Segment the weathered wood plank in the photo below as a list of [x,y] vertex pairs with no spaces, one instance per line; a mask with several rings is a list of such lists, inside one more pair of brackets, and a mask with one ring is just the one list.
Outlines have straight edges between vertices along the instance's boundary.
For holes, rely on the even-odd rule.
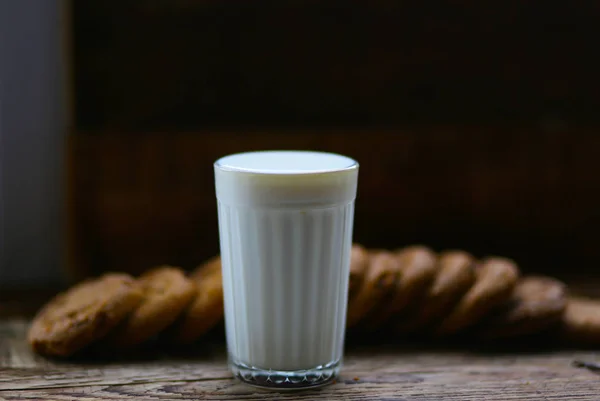
[[226,367],[224,346],[199,346],[190,356],[158,355],[145,361],[124,360],[120,362],[55,362],[32,355],[24,340],[27,321],[12,320],[0,323],[0,399],[12,400],[23,399],[87,400],[124,399],[149,400],[163,399],[244,400],[269,400],[284,399],[307,400],[415,400],[535,400],[546,399],[597,400],[600,389],[598,375],[587,370],[573,367],[572,360],[595,360],[595,352],[579,351],[480,353],[462,350],[414,349],[407,347],[354,348],[349,349],[342,375],[335,384],[319,390],[287,394],[257,390],[234,381]]
[[384,383],[364,383],[351,381],[338,383],[323,390],[291,394],[283,394],[258,390],[230,381],[216,381],[199,384],[186,382],[155,383],[121,386],[96,386],[62,389],[39,390],[21,394],[14,393],[3,395],[7,400],[20,399],[45,399],[66,400],[79,399],[92,400],[121,399],[154,400],[158,399],[205,400],[357,400],[408,401],[459,400],[463,401],[500,400],[597,400],[597,388],[586,388],[586,381],[574,378],[568,382],[552,380],[548,381],[498,381],[492,384],[473,381],[471,386],[460,384],[442,384],[425,386],[421,383],[410,382]]

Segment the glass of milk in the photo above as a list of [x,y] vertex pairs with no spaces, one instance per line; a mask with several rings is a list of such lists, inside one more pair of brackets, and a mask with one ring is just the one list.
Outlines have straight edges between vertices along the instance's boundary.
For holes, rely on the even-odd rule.
[[302,388],[322,385],[334,380],[341,366],[344,342],[349,267],[359,163],[345,156],[329,153],[302,151],[264,151],[235,154],[221,158],[214,164],[222,264],[226,330],[230,368],[236,377],[251,385],[279,388]]

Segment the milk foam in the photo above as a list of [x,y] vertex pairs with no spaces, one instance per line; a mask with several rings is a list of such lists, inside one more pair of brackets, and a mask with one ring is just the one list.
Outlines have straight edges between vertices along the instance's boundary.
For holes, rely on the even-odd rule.
[[236,154],[219,159],[215,164],[216,192],[218,199],[225,204],[234,205],[282,207],[291,206],[326,206],[350,201],[355,198],[358,164],[348,157],[330,153],[301,151],[267,151]]

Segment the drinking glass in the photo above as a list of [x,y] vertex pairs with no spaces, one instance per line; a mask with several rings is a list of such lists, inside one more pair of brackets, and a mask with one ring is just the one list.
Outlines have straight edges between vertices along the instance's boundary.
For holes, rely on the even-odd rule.
[[249,384],[262,387],[299,388],[318,386],[332,381],[337,375],[342,363],[345,331],[350,255],[359,163],[348,157],[330,153],[303,151],[264,151],[235,154],[221,158],[214,164],[223,278],[226,332],[230,368],[236,377]]

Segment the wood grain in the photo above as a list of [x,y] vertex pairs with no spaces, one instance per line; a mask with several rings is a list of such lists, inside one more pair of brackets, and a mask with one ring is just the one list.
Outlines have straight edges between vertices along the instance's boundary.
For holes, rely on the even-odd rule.
[[437,0],[426,4],[391,1],[330,1],[300,0],[273,2],[161,0],[126,1],[114,0],[93,0],[73,3],[77,125],[84,129],[173,130],[195,130],[217,126],[325,126],[389,124],[424,122],[597,121],[600,60],[595,56],[599,9],[594,2],[499,1],[482,3]]
[[396,247],[417,242],[428,244],[438,250],[451,247],[468,250],[479,256],[493,254],[515,258],[524,270],[561,275],[570,270],[593,271],[598,239],[596,228],[599,222],[600,182],[596,177],[600,167],[600,139],[593,128],[560,129],[556,131],[535,127],[459,126],[433,126],[362,130],[320,130],[163,132],[159,133],[83,132],[73,138],[73,184],[71,208],[73,215],[72,249],[78,258],[73,261],[73,270],[82,276],[115,269],[138,273],[154,265],[166,263],[191,268],[218,252],[217,216],[212,165],[217,158],[228,153],[260,149],[314,149],[338,152],[355,157],[361,164],[354,233],[355,240],[371,247]]
[[594,56],[599,8],[592,2],[499,1],[485,4],[439,0],[429,3],[292,0],[284,2],[158,0],[146,1],[92,0],[72,3],[76,122],[72,157],[70,279],[115,269],[138,273],[156,264],[168,263],[190,268],[218,252],[217,223],[210,164],[219,156],[231,152],[269,148],[302,148],[328,150],[353,155],[362,163],[354,238],[372,247],[394,247],[421,241],[437,249],[460,247],[480,255],[495,254],[516,258],[524,270],[560,275],[568,270],[593,271],[598,239],[600,185],[595,173],[600,170],[598,126],[600,58]]
[[342,375],[336,383],[320,390],[295,393],[268,392],[248,387],[232,379],[227,369],[223,344],[206,344],[185,352],[185,356],[155,354],[143,360],[60,362],[50,361],[33,355],[23,340],[27,322],[22,320],[5,320],[0,323],[0,399],[13,400],[23,399],[86,400],[126,399],[147,400],[165,399],[246,400],[345,400],[415,401],[434,400],[542,400],[547,399],[596,400],[600,387],[597,374],[571,366],[573,359],[593,361],[597,354],[590,351],[568,351],[481,353],[457,350],[429,349],[407,347],[351,348],[348,353]]

